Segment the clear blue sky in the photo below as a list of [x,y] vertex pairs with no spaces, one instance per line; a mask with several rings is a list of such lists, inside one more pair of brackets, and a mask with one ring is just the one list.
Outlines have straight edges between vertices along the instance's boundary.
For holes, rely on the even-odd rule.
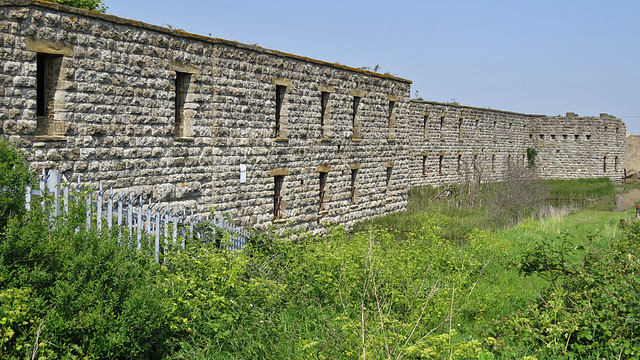
[[427,100],[447,102],[453,99],[465,105],[536,114],[557,115],[573,112],[583,115],[598,116],[602,111],[623,119],[630,134],[640,134],[640,0],[589,1],[513,0],[365,1],[333,0],[311,1],[299,0],[245,1],[147,0],[104,0],[110,14],[158,25],[167,25],[197,34],[237,41],[354,67],[381,65],[379,72],[387,72],[413,81],[412,92]]

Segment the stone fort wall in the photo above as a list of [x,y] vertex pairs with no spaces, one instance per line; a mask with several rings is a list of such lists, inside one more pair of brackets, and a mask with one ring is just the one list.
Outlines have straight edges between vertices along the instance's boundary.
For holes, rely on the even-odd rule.
[[217,211],[228,213],[237,224],[263,227],[271,225],[321,229],[323,223],[338,223],[350,226],[363,219],[406,208],[409,187],[459,182],[474,169],[485,169],[487,181],[498,180],[512,165],[525,163],[527,147],[538,149],[536,169],[542,177],[553,178],[607,176],[618,181],[624,172],[624,122],[605,114],[595,118],[530,115],[409,99],[411,81],[226,40],[210,38],[63,6],[28,0],[0,0],[0,132],[25,150],[34,169],[57,168],[72,180],[82,175],[83,180],[102,183],[104,187],[141,193],[162,203],[189,207],[198,212]]

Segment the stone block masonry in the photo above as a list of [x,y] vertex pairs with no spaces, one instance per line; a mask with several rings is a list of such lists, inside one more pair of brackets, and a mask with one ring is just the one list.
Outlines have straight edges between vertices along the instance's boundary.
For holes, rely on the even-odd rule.
[[59,5],[29,0],[0,0],[0,132],[26,151],[34,169],[60,169],[70,180],[79,177],[107,187],[138,192],[163,203],[188,207],[201,214],[214,209],[228,214],[236,224],[261,228],[292,226],[320,232],[328,222],[350,226],[361,220],[406,208],[409,187],[460,182],[476,169],[485,168],[489,180],[498,180],[512,163],[524,161],[528,147],[538,150],[536,169],[543,178],[604,177],[620,180],[624,170],[625,123],[608,115],[584,118],[569,113],[565,118],[529,115],[409,99],[411,81],[226,40],[210,38]]

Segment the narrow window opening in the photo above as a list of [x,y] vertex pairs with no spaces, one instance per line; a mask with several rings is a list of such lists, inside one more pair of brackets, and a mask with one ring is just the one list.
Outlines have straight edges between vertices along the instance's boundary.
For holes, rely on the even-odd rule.
[[615,156],[614,159],[614,171],[617,172],[618,170],[618,156]]
[[480,127],[480,123],[479,119],[476,119],[475,122],[475,138],[478,139],[479,137]]
[[445,117],[443,116],[441,117],[440,118],[440,130],[441,136],[440,134],[441,139],[444,139],[445,135],[444,131],[445,123]]
[[460,172],[461,172],[462,168],[462,162],[461,164],[462,156],[461,154],[458,154],[457,159],[457,171]]
[[176,72],[175,87],[175,101],[174,105],[175,117],[175,131],[174,135],[177,137],[182,137],[186,135],[184,129],[185,126],[184,111],[188,90],[190,82],[190,78],[191,74],[186,73]]
[[389,101],[388,125],[389,132],[388,137],[390,139],[394,139],[395,135],[395,130],[396,124],[394,112],[395,105],[395,101]]
[[494,120],[493,123],[493,141],[497,141],[497,121]]
[[607,167],[606,164],[607,166],[606,162],[607,158],[605,155],[603,158],[603,172],[606,173],[607,171]]
[[326,136],[325,125],[326,127],[326,121],[325,121],[327,114],[327,110],[329,99],[330,93],[328,92],[323,92],[325,91],[321,92],[321,116],[320,120],[321,130],[321,138],[325,138]]
[[386,168],[386,175],[385,184],[386,190],[386,194],[388,197],[391,189],[391,185],[392,173],[393,167],[390,166]]
[[459,140],[463,140],[463,118],[460,118],[458,124],[458,126]]
[[478,172],[478,155],[476,154],[474,154],[473,159],[473,170],[474,172]]
[[422,159],[422,175],[426,175],[427,173],[427,156],[423,156]]
[[63,133],[63,129],[56,129],[54,124],[55,102],[55,94],[58,82],[62,60],[62,56],[51,55],[47,54],[37,54],[36,83],[36,96],[37,134],[42,135],[54,134],[59,133]]
[[283,219],[282,206],[282,189],[284,181],[284,175],[275,175],[274,178],[274,220]]
[[492,172],[495,171],[495,161],[496,155],[494,154],[492,154],[491,161],[491,168]]
[[352,169],[351,172],[351,183],[350,190],[351,188],[350,195],[350,203],[352,204],[356,204],[357,202],[357,181],[358,169]]
[[443,161],[444,155],[439,155],[439,164],[438,166],[439,168],[438,172],[441,176],[443,173]]
[[567,134],[563,134],[562,136],[565,141],[568,137],[568,135]]
[[353,98],[352,111],[353,109],[352,118],[352,125],[353,139],[360,139],[361,136],[359,128],[358,119],[358,114],[359,106],[361,101],[361,97],[357,96],[354,96]]
[[577,140],[575,141],[579,140],[579,135],[577,134],[575,135],[574,136],[574,140]]
[[428,130],[428,119],[429,115],[428,114],[423,116],[423,137],[424,139],[428,139],[429,135]]
[[319,202],[318,211],[320,212],[325,210],[325,203],[326,185],[328,176],[328,172],[320,172],[319,175]]
[[556,139],[556,135],[551,135],[551,139],[554,140]]
[[586,140],[590,140],[591,139],[591,135],[587,134],[586,136]]
[[533,134],[529,134],[529,139],[532,140],[533,138]]
[[509,170],[511,169],[512,155],[510,154],[508,154],[507,161],[507,169]]
[[544,134],[540,134],[539,137],[542,141],[544,138]]
[[616,145],[617,147],[619,144],[619,127],[616,127],[615,129]]
[[284,99],[286,91],[286,86],[282,85],[276,85],[276,113],[275,136],[278,137],[281,135],[281,114],[282,106],[284,102]]

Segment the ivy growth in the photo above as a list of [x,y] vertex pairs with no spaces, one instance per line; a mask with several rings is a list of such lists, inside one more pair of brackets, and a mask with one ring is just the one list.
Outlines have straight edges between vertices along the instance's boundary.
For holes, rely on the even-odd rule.
[[527,148],[527,159],[530,166],[532,167],[535,165],[535,161],[537,154],[538,154],[536,149],[534,148]]

